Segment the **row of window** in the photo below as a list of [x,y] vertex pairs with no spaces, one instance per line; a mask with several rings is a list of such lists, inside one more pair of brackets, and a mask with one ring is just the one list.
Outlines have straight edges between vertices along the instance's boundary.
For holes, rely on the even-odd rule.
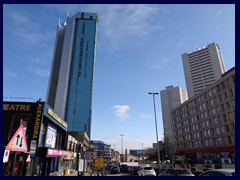
[[[178,130],[176,130],[174,134],[175,134],[176,137],[181,135],[185,134],[186,139],[189,140],[193,139],[200,138],[217,135],[222,134],[226,134],[230,133],[230,132],[234,134],[235,132],[235,124],[231,123],[232,124],[229,124],[213,127],[206,129],[202,129],[202,131],[198,131],[194,132],[194,131],[199,129],[200,125],[198,124],[194,125],[190,127],[191,126]],[[206,127],[205,126],[205,123],[203,121],[202,126]],[[206,121],[206,126],[209,126],[207,122],[209,121]]]
[[[176,145],[177,149],[195,148],[203,148],[210,147],[223,146],[230,145],[234,144],[235,138],[235,136],[233,135],[229,136],[223,136],[215,138],[212,138],[201,140],[190,142],[183,143],[179,143]],[[180,137],[179,139],[181,139]]]

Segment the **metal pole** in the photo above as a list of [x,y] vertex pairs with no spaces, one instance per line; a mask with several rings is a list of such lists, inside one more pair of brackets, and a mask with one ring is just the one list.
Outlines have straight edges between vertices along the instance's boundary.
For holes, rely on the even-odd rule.
[[123,135],[119,135],[121,136],[121,141],[122,153],[122,158],[123,156],[122,161],[122,165],[123,163],[124,158],[123,151]]
[[143,147],[143,143],[141,143],[142,147],[142,160],[144,163],[144,154]]
[[158,95],[158,93],[153,93],[149,92],[149,94],[153,95],[153,100],[154,110],[155,122],[156,134],[157,144],[158,158],[158,165],[159,171],[159,173],[161,168],[160,167],[160,152],[159,145],[158,136],[157,121],[156,114],[155,99],[155,95]]

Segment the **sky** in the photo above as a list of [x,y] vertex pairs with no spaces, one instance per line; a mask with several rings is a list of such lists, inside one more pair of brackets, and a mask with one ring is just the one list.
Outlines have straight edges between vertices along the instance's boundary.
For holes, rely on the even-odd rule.
[[[56,34],[57,25],[66,21],[67,15],[71,16],[77,12],[94,12],[99,14],[99,20],[97,30],[97,39],[93,94],[91,140],[100,140],[114,148],[121,153],[123,139],[123,149],[144,149],[152,147],[152,143],[156,143],[156,130],[153,105],[153,97],[147,92],[158,92],[165,89],[168,85],[179,86],[186,90],[181,54],[192,52],[197,48],[205,47],[212,42],[217,43],[224,58],[226,71],[235,66],[235,4],[229,4],[128,4],[83,4],[3,4],[3,100],[14,100],[25,101],[25,99],[14,99],[10,97],[22,97],[36,100],[40,98],[45,102]],[[159,141],[163,139],[163,128],[160,95],[156,99],[156,116]]]

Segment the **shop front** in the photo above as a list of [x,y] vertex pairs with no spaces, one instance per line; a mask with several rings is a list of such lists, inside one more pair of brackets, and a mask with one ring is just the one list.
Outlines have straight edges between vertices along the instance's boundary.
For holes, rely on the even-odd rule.
[[3,109],[4,133],[3,144],[5,149],[10,142],[17,130],[19,126],[22,125],[24,129],[24,133],[26,138],[26,142],[27,150],[23,152],[10,151],[9,154],[8,160],[4,161],[3,166],[3,175],[8,176],[42,176],[57,175],[59,168],[59,162],[63,155],[63,150],[66,150],[67,144],[67,123],[58,116],[51,107],[44,102],[37,101],[39,102],[3,102]]
[[69,174],[74,172],[77,168],[77,154],[76,152],[64,151],[63,152],[63,156],[60,163],[59,169],[63,170],[62,171],[62,175],[69,175]]
[[216,147],[211,148],[199,149],[190,149],[182,151],[177,151],[177,153],[175,156],[175,162],[176,164],[180,163],[185,164],[235,164],[235,146],[225,146],[227,147],[222,147],[214,148]]
[[[38,141],[37,149],[35,152],[35,161],[34,166],[35,172],[34,170],[33,175],[38,176],[54,176],[59,175],[61,174],[61,170],[59,168],[60,161],[63,155],[63,152],[66,148],[67,138],[67,123],[58,116],[49,105],[46,104],[44,105],[42,121],[40,130],[41,132]],[[30,149],[30,153],[31,151],[33,149]]]
[[63,155],[63,150],[56,149],[44,147],[40,147],[38,150],[37,159],[37,167],[38,171],[36,173],[41,176],[58,176],[59,174],[59,162],[61,158]]
[[[26,144],[27,150],[24,152],[20,152],[13,150],[9,151],[7,160],[4,161],[3,166],[3,176],[30,176],[33,169],[33,159],[27,160],[29,154],[30,140],[31,133],[33,132],[34,122],[36,119],[41,118],[42,111],[40,109],[44,106],[42,102],[14,102],[4,101],[3,104],[3,144],[5,149],[11,143],[13,137],[17,132],[19,127],[22,126],[24,130],[24,134],[26,139]],[[40,110],[40,114],[36,111]],[[35,133],[37,130],[35,128]]]

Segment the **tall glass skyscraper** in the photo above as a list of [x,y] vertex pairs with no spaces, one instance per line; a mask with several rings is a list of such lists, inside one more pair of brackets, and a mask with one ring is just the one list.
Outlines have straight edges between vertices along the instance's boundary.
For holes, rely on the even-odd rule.
[[91,127],[92,105],[93,80],[96,49],[96,37],[98,17],[98,13],[91,13],[79,12],[71,17],[68,17],[66,22],[58,25],[55,46],[52,63],[47,95],[47,102],[58,114],[62,118],[68,123],[68,132],[77,138],[79,132],[86,132],[90,138]]

